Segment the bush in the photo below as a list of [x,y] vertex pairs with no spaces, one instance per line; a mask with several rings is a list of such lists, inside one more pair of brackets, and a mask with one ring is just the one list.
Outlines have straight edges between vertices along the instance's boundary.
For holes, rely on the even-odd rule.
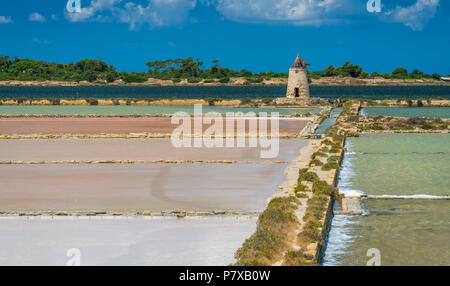
[[88,105],[98,105],[98,99],[93,99],[89,98],[84,100],[86,101]]
[[214,106],[215,104],[215,102],[219,102],[223,100],[219,98],[206,98],[203,100],[207,101],[209,106]]
[[250,104],[252,100],[249,98],[241,98],[240,101],[240,105],[245,105]]
[[320,224],[315,221],[311,220],[310,220],[303,226],[303,230],[300,234],[306,241],[310,242],[314,242],[320,240],[321,236],[319,229],[320,228]]
[[271,105],[273,102],[273,98],[269,98],[267,97],[262,99],[262,103],[266,105]]
[[85,76],[86,80],[89,82],[95,82],[97,79],[97,75],[93,72],[88,72]]
[[329,186],[327,182],[321,180],[317,180],[319,181],[314,182],[312,188],[312,192],[315,194],[323,194],[328,187]]
[[115,72],[111,72],[107,74],[106,77],[106,81],[109,83],[113,82],[119,78],[118,74]]
[[198,83],[203,79],[199,78],[189,78],[187,79],[188,83]]
[[221,83],[229,83],[230,79],[229,77],[225,77],[223,78],[222,78],[218,81]]
[[17,102],[18,104],[22,104],[26,101],[28,100],[28,99],[24,97],[19,97],[21,98],[17,98]]
[[333,146],[329,151],[329,153],[339,153],[341,151],[340,148],[339,148],[335,146]]
[[311,166],[313,165],[318,166],[322,166],[323,164],[324,163],[319,160],[315,159],[313,160],[311,160],[309,164]]
[[328,162],[324,164],[323,164],[321,168],[324,171],[330,171],[330,170],[334,169],[338,170],[339,168],[339,164],[336,162]]
[[148,80],[148,78],[147,76],[143,74],[139,74],[135,72],[128,74],[122,77],[122,80],[126,83],[142,83]]
[[52,104],[53,105],[60,105],[60,99],[53,99],[51,100]]
[[326,203],[328,199],[328,196],[321,194],[315,194],[314,197],[310,198],[307,202],[308,206],[305,213],[303,220],[305,221],[312,220],[319,220],[323,218],[325,210],[326,210]]
[[294,188],[295,193],[301,192],[305,192],[309,191],[308,187],[304,185],[300,184],[298,184],[295,189]]
[[425,130],[429,130],[434,129],[434,126],[430,124],[425,124],[420,127]]
[[406,121],[407,124],[416,125],[421,125],[426,124],[426,120],[422,118],[416,117],[410,117],[412,118],[408,118]]
[[336,194],[337,190],[337,189],[327,183],[327,182],[319,180],[319,181],[314,182],[312,189],[312,192],[316,195],[324,195],[333,196]]
[[339,156],[331,156],[327,159],[327,163],[338,163],[338,162],[340,158]]
[[298,192],[294,195],[298,198],[308,198],[309,196],[305,193]]
[[284,266],[305,266],[312,265],[311,261],[300,251],[287,251],[284,257]]
[[362,130],[383,130],[383,127],[377,124],[368,124],[370,125],[366,125],[362,127]]
[[326,154],[322,152],[318,151],[312,154],[312,159],[316,159],[318,157],[327,157],[327,154]]
[[297,228],[299,223],[294,213],[297,208],[296,204],[300,203],[296,197],[280,197],[272,199],[263,213],[259,216],[258,221],[257,230],[251,237],[246,240],[241,248],[237,250],[235,257],[237,260],[236,265],[240,266],[253,265],[271,265],[278,254],[288,247],[289,241],[287,235],[292,228]]
[[[299,172],[299,176],[298,180],[299,182],[304,181],[314,182],[320,179],[316,173],[307,171],[308,169],[302,169]],[[305,171],[303,170],[307,170]]]
[[322,147],[322,148],[318,150],[321,152],[323,152],[328,153],[329,151],[330,150],[326,147]]

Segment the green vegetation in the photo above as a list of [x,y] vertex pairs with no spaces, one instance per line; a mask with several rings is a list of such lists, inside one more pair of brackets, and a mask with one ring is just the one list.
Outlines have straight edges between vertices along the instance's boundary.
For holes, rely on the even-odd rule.
[[91,98],[88,98],[84,100],[86,101],[88,105],[98,105],[98,99]]
[[327,157],[327,154],[323,153],[324,152],[316,151],[318,152],[314,152],[312,155],[312,158],[313,160],[317,158],[318,157]]
[[[0,80],[42,81],[47,80],[80,82],[84,81],[93,82],[100,81],[109,83],[121,78],[125,83],[144,82],[149,78],[153,78],[178,82],[185,78],[190,83],[197,83],[201,81],[210,82],[228,83],[231,78],[245,78],[245,84],[261,84],[265,79],[278,78],[288,78],[288,73],[265,72],[253,73],[245,69],[239,71],[219,66],[219,60],[211,60],[210,68],[205,67],[204,61],[190,57],[182,59],[173,59],[152,61],[145,63],[148,68],[148,72],[117,72],[115,67],[100,60],[92,59],[84,59],[77,62],[68,64],[47,62],[0,55]],[[405,68],[397,68],[390,74],[366,73],[363,68],[347,61],[340,67],[328,66],[324,70],[308,72],[309,79],[317,79],[323,77],[333,77],[374,78],[379,77],[401,79],[419,79],[424,78],[440,80],[440,75],[435,73],[431,75],[422,72],[416,69],[409,73]]]
[[339,164],[336,162],[328,162],[323,165],[322,165],[321,169],[325,171],[330,171],[328,170],[337,169],[335,170],[339,169]]
[[66,64],[58,63],[49,63],[42,61],[31,60],[27,59],[11,58],[7,56],[0,56],[0,80],[21,80],[26,81],[33,80],[42,81],[46,80],[67,81],[74,81],[78,82],[83,80],[92,82],[98,80],[102,80],[113,81],[112,78],[118,78],[115,68],[102,61],[85,59],[75,63]]
[[300,169],[299,172],[298,182],[307,181],[311,182],[315,182],[315,181],[319,180],[319,178],[317,174],[313,172],[308,171],[308,169],[306,168],[302,169]]
[[370,125],[366,125],[362,127],[363,132],[364,131],[371,130],[383,130],[383,127],[381,125],[377,124],[368,124]]
[[299,223],[294,213],[300,203],[297,198],[293,197],[273,198],[263,213],[259,216],[257,228],[256,232],[244,242],[243,246],[237,251],[236,256],[237,261],[235,265],[242,266],[271,265],[278,257],[288,246],[288,233],[293,229],[297,228]]
[[315,159],[314,159],[312,160],[311,160],[309,165],[311,166],[313,165],[318,166],[322,166],[323,164],[323,162],[319,160]]
[[425,130],[429,130],[434,129],[434,126],[430,124],[425,124],[420,127]]
[[297,185],[295,189],[295,193],[301,192],[305,192],[309,191],[308,187],[304,185],[300,184],[298,185]]
[[308,266],[312,265],[311,258],[304,255],[303,252],[299,251],[287,251],[284,257],[284,261],[283,266]]
[[377,130],[387,130],[400,131],[413,130],[416,128],[426,130],[440,130],[447,129],[448,125],[449,124],[438,118],[421,118],[417,117],[405,118],[397,118],[382,116],[377,116],[373,117],[366,117],[367,121],[357,126],[363,131]]
[[248,98],[244,98],[240,99],[240,105],[247,105],[251,103],[252,101],[252,99]]

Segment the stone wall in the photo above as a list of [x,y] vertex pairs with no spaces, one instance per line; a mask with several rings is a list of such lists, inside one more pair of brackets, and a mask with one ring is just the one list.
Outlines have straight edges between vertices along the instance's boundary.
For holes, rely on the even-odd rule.
[[307,75],[307,71],[305,68],[291,67],[289,70],[289,74],[287,92],[286,96],[289,98],[295,98],[296,96],[296,88],[298,88],[298,94],[300,98],[309,98],[310,96],[309,85]]

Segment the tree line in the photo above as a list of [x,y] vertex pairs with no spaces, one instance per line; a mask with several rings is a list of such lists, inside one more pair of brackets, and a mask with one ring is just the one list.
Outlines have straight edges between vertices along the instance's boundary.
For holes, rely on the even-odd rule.
[[[278,78],[288,78],[288,73],[265,72],[253,73],[245,69],[239,71],[219,66],[219,60],[213,60],[209,68],[205,67],[205,63],[199,59],[190,57],[182,59],[173,59],[147,62],[148,72],[117,72],[115,67],[100,60],[90,59],[84,59],[74,63],[65,64],[18,58],[0,55],[0,81],[11,80],[29,81],[33,80],[42,81],[46,80],[79,82],[84,81],[92,82],[99,81],[113,82],[121,78],[125,83],[138,82],[144,82],[151,78],[166,80],[172,80],[176,82],[186,79],[191,83],[201,82],[199,81],[229,83],[230,78],[237,77],[245,78],[248,84],[261,82],[265,79]],[[359,66],[346,62],[340,67],[329,66],[321,71],[308,71],[309,77],[315,79],[335,76],[339,77],[370,78],[382,77],[388,79],[410,79],[431,78],[439,80],[441,76],[436,73],[429,75],[415,69],[410,73],[404,68],[400,67],[389,73],[380,74],[375,72],[370,74],[366,72]]]

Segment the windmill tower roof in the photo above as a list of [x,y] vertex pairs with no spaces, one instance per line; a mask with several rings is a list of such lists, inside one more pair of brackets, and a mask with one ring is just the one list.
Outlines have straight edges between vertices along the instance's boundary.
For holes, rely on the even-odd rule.
[[293,66],[299,66],[303,63],[302,62],[300,58],[298,54],[293,64]]
[[308,62],[307,64],[305,60],[301,60],[301,57],[300,59],[299,54],[297,54],[297,56],[292,66],[290,67],[306,68],[306,66],[310,65]]

